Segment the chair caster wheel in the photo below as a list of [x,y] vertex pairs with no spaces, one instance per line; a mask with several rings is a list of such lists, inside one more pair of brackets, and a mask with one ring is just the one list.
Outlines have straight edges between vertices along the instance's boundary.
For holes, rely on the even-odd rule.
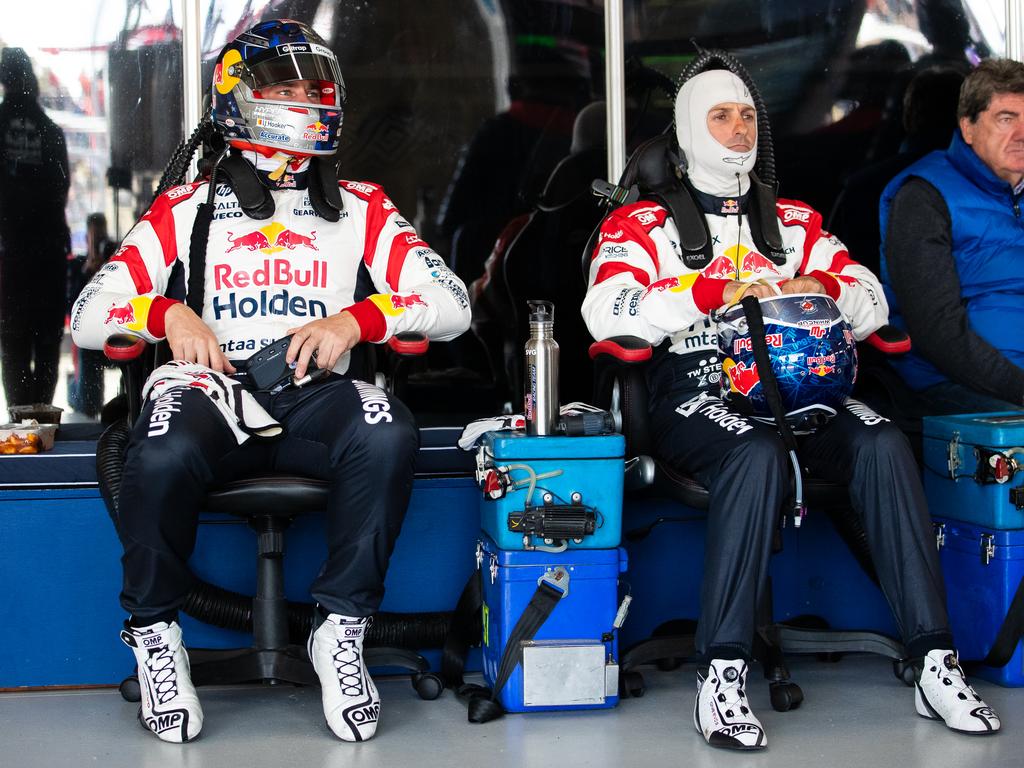
[[123,679],[119,686],[119,691],[123,699],[130,702],[137,702],[141,701],[141,688],[137,676],[133,675]]
[[632,671],[623,672],[620,682],[620,698],[639,698],[643,696],[646,690],[645,682],[643,676],[640,672]]
[[802,702],[804,698],[801,688],[797,684],[787,681],[776,682],[770,683],[770,699],[772,707],[775,711],[783,712],[798,708]]
[[685,663],[685,659],[681,658],[673,657],[672,658],[660,659],[656,661],[656,666],[659,671],[670,672],[678,669]]
[[427,701],[435,700],[442,694],[444,687],[442,680],[436,674],[430,673],[420,673],[412,676],[412,683],[413,687],[421,699]]
[[893,672],[896,678],[901,681],[907,686],[910,687],[914,685],[916,681],[916,672],[912,663],[907,659],[893,659]]

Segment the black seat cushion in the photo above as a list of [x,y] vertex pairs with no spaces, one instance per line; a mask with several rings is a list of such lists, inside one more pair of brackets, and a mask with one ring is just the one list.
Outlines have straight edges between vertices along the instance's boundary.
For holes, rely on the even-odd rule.
[[206,510],[226,513],[241,517],[250,517],[266,515],[283,517],[322,512],[327,506],[329,483],[324,480],[285,474],[269,474],[260,476],[230,481],[209,492],[206,497]]
[[[662,461],[656,461],[657,469],[655,476],[655,487],[663,493],[689,507],[696,509],[707,509],[709,500],[709,491],[694,478],[679,471]],[[810,509],[844,509],[849,507],[850,503],[847,486],[823,479],[809,476],[804,472],[803,479],[804,503]]]

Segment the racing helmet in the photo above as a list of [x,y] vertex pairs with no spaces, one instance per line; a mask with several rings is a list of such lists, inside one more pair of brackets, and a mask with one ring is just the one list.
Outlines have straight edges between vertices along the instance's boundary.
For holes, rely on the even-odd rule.
[[[284,151],[294,156],[331,155],[338,150],[346,91],[336,56],[320,36],[303,23],[286,19],[263,21],[238,36],[222,50],[215,65],[211,93],[213,123],[229,143],[242,148],[263,147]],[[273,85],[293,80],[309,80],[319,84],[320,103],[272,101],[263,94]]]
[[[832,298],[822,294],[786,294],[759,299],[764,321],[766,345],[787,420],[793,427],[816,426],[834,415],[852,391],[857,372],[857,353],[852,329]],[[736,305],[723,312],[717,323],[718,348],[722,367],[721,392],[722,399],[759,418],[768,419],[772,417],[755,360],[751,336],[743,306]]]

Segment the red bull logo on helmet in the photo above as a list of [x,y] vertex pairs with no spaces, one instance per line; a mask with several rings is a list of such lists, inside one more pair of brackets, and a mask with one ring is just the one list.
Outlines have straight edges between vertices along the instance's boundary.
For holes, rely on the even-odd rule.
[[315,251],[319,250],[315,244],[316,236],[316,230],[311,231],[309,235],[304,235],[287,228],[277,221],[253,231],[236,236],[231,231],[226,234],[231,247],[226,249],[224,253],[230,253],[242,249],[252,252],[257,251],[267,254],[271,254],[286,250],[293,250],[298,247],[308,248]]
[[756,362],[748,368],[745,362],[741,361],[737,363],[730,358],[725,358],[721,366],[730,381],[730,390],[748,397],[751,392],[760,382]]
[[329,127],[318,120],[308,125],[302,135],[303,140],[310,141],[327,141],[330,137]]

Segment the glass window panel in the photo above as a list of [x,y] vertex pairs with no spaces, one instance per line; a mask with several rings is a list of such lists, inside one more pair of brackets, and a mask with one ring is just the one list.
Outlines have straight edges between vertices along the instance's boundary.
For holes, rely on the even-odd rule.
[[[97,415],[100,406],[117,392],[118,374],[102,367],[96,355],[81,355],[72,347],[69,333],[61,334],[66,313],[88,271],[109,254],[151,198],[153,186],[173,148],[181,139],[181,34],[176,15],[177,2],[84,0],[63,4],[40,24],[38,8],[29,4],[6,3],[0,48],[22,50],[38,84],[39,98],[16,105],[17,95],[6,87],[2,106],[8,117],[0,126],[6,162],[0,172],[0,249],[0,350],[4,385],[0,394],[0,415],[6,420],[8,404],[42,401],[65,408],[64,423]],[[39,178],[50,179],[41,186],[25,182],[25,167],[17,168],[18,152],[30,150],[37,145]],[[87,222],[92,214],[93,232],[99,234],[99,216],[107,222],[107,239],[89,236]],[[65,196],[53,173],[70,177]],[[66,166],[60,161],[61,145],[67,148]],[[30,103],[38,103],[45,118],[33,112]],[[93,261],[86,267],[92,241]]]
[[[903,97],[911,80],[923,70],[939,67],[961,75],[983,57],[1005,55],[1005,4],[1000,0],[819,0],[808,2],[783,2],[775,0],[626,0],[626,55],[675,80],[696,53],[691,39],[704,48],[726,48],[744,63],[760,89],[771,120],[781,196],[804,200],[822,213],[828,226],[847,243],[854,258],[878,269],[877,201],[886,180],[924,151],[947,145],[955,123],[956,74],[925,80],[930,96],[917,114],[919,129],[910,136],[904,126]],[[662,128],[671,121],[671,98],[657,100]],[[856,178],[851,195],[845,189],[854,175],[871,168],[872,179]]]

